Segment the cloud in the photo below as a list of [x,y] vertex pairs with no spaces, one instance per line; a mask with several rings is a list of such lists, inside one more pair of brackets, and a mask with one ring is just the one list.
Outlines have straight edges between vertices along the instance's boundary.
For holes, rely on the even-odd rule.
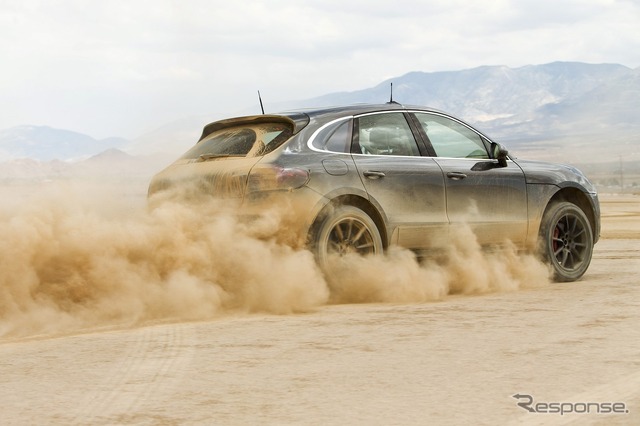
[[502,0],[481,3],[458,0],[436,1],[358,1],[316,0],[301,2],[291,0],[230,2],[226,1],[119,0],[107,2],[18,0],[4,1],[0,7],[0,53],[4,59],[0,75],[0,129],[23,123],[45,124],[87,132],[96,137],[116,135],[132,137],[177,118],[195,114],[230,113],[253,103],[255,90],[260,89],[271,102],[305,98],[336,91],[361,89],[410,71],[442,71],[501,64],[515,66],[565,60],[620,63],[633,67],[640,66],[640,37],[636,28],[640,18],[640,6],[631,1],[597,0],[524,1]]

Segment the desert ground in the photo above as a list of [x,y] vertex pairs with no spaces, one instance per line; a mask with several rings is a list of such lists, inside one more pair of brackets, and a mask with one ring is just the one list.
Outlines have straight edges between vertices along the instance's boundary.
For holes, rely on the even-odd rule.
[[[294,268],[309,264],[306,255],[286,252],[260,265],[269,278],[268,293],[250,297],[247,289],[233,293],[228,283],[235,279],[255,280],[247,264],[233,263],[211,272],[222,285],[214,292],[197,280],[203,273],[193,264],[176,266],[182,274],[150,271],[137,261],[147,244],[170,244],[130,219],[127,226],[112,225],[123,218],[99,203],[101,216],[61,208],[59,194],[44,208],[37,204],[19,208],[19,217],[10,216],[21,202],[6,203],[0,248],[3,280],[0,307],[0,423],[8,425],[42,424],[141,425],[226,424],[355,424],[488,424],[640,424],[640,197],[632,195],[602,195],[602,237],[595,248],[591,267],[579,283],[550,283],[532,271],[529,278],[512,274],[511,285],[494,285],[496,266],[484,265],[486,282],[482,287],[467,286],[452,293],[452,276],[444,279],[424,265],[404,281],[437,280],[441,285],[395,294],[396,277],[374,289],[379,298],[354,297],[331,301],[315,273]],[[70,270],[69,275],[48,280],[46,290],[36,285],[50,271]],[[530,395],[540,412],[528,412],[514,395]],[[278,299],[279,284],[292,286],[291,277],[303,284]],[[162,223],[172,223],[183,235],[199,238],[171,217]],[[115,282],[139,279],[142,292]],[[55,285],[74,283],[70,296]],[[130,246],[105,242],[120,235]],[[13,282],[35,274],[41,277],[13,286]],[[615,403],[619,413],[596,412]],[[560,404],[567,413],[542,412]],[[145,262],[165,266],[167,256]],[[104,269],[110,280],[98,278],[95,271]],[[143,287],[152,279],[160,279],[158,287]],[[196,240],[198,249],[210,250],[202,240]],[[88,295],[87,285],[94,285],[96,293]],[[99,256],[88,255],[87,243]],[[62,219],[75,214],[72,225]],[[111,258],[108,266],[95,259]],[[229,246],[228,251],[241,250],[244,246]],[[100,230],[87,235],[89,226]],[[60,252],[74,253],[68,260]],[[166,307],[154,312],[150,305]],[[224,299],[231,293],[236,303]]]

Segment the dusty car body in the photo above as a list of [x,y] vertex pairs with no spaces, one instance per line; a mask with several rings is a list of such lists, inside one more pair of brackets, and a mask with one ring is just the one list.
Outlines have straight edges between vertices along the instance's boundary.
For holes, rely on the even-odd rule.
[[568,166],[512,158],[503,147],[461,120],[443,112],[422,107],[389,103],[377,105],[361,105],[241,117],[218,121],[205,126],[201,138],[191,150],[153,178],[149,188],[150,196],[183,182],[199,180],[202,194],[236,201],[247,214],[255,213],[266,199],[276,194],[295,201],[302,219],[296,232],[303,235],[322,265],[330,254],[355,252],[363,254],[381,253],[390,245],[398,245],[422,253],[442,245],[454,227],[463,223],[472,228],[480,244],[488,246],[509,240],[520,249],[539,251],[552,267],[556,280],[569,281],[580,278],[587,269],[600,232],[599,203],[595,188],[579,170]]

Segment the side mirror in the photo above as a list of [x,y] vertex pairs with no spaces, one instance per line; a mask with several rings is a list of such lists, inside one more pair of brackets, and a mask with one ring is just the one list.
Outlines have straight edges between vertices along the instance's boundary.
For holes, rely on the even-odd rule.
[[508,150],[505,147],[498,143],[493,142],[491,145],[491,150],[492,158],[498,160],[498,164],[502,167],[506,167],[507,165]]

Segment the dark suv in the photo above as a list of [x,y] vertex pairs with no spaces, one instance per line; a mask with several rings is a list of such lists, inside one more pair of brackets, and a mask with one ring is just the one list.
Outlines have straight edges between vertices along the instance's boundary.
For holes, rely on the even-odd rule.
[[185,182],[197,183],[197,192],[236,201],[247,215],[273,196],[285,197],[293,202],[301,219],[296,230],[315,253],[320,265],[325,265],[328,255],[348,253],[375,254],[394,244],[420,252],[440,247],[456,224],[466,223],[472,228],[480,244],[491,245],[509,240],[521,249],[538,250],[552,267],[556,280],[569,281],[579,279],[588,268],[600,228],[598,198],[595,188],[580,171],[569,166],[511,158],[504,148],[459,119],[434,109],[390,103],[378,105],[362,105],[233,118],[206,125],[197,144],[174,163],[154,177],[149,188],[150,195]]

